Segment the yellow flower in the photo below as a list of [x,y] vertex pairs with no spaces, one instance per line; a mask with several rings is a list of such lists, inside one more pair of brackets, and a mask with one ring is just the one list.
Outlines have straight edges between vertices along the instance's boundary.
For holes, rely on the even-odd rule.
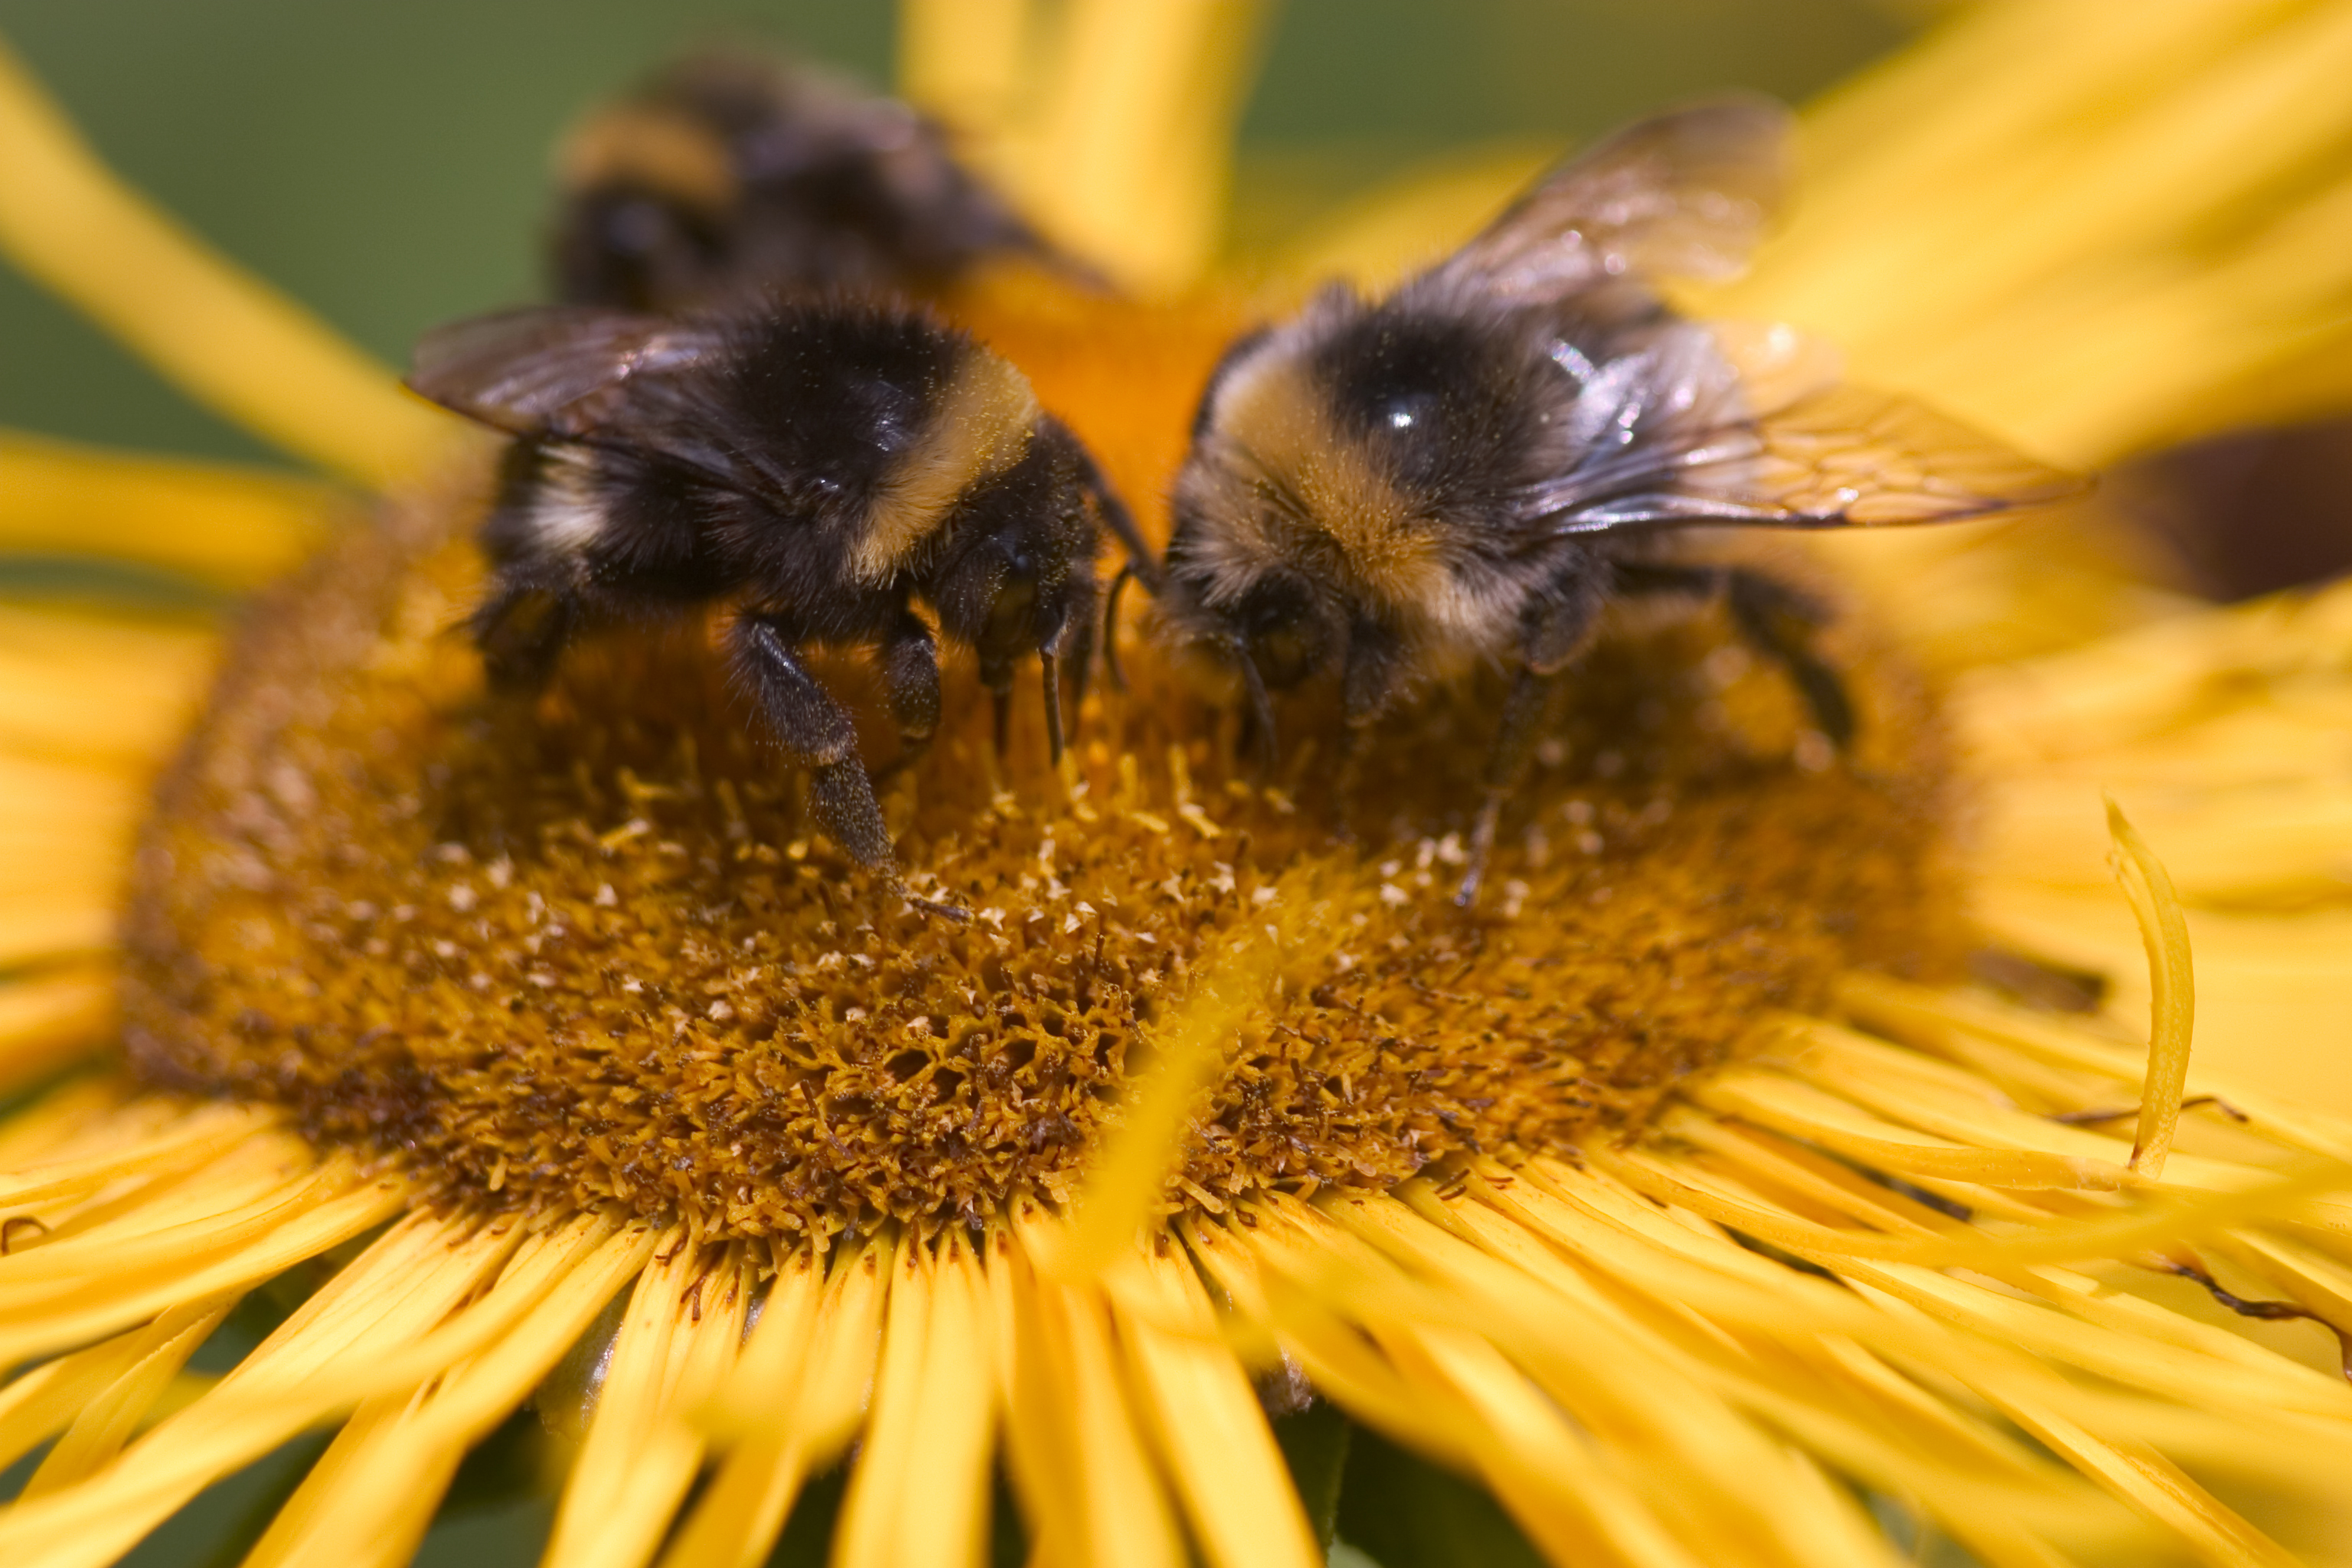
[[[1535,1551],[1576,1564],[1887,1563],[1948,1538],[1985,1563],[2352,1561],[2352,1405],[2336,1335],[2352,1332],[2352,1076],[2336,1058],[2352,988],[2344,869],[2352,860],[2352,588],[2217,612],[2164,605],[2089,551],[2059,566],[2073,599],[2031,598],[2031,524],[1877,552],[1860,596],[1954,678],[1939,713],[1889,634],[1843,630],[1872,735],[1855,766],[1807,752],[1787,698],[1703,626],[1655,634],[1595,658],[1477,921],[1442,899],[1473,695],[1425,704],[1366,782],[1371,848],[1328,844],[1310,752],[1269,783],[1232,768],[1230,736],[1142,656],[1057,773],[1030,734],[998,773],[967,700],[891,803],[915,868],[973,902],[969,929],[900,912],[806,835],[793,791],[749,755],[691,647],[584,649],[528,739],[490,731],[453,624],[479,577],[464,530],[481,457],[329,335],[117,186],[22,74],[0,60],[0,246],[202,396],[378,498],[365,523],[328,487],[0,437],[0,544],[117,555],[247,587],[325,545],[263,604],[191,731],[217,629],[0,606],[0,1459],[47,1451],[0,1521],[0,1562],[42,1568],[113,1562],[207,1486],[315,1428],[336,1434],[252,1544],[249,1563],[405,1562],[471,1449],[535,1397],[566,1463],[551,1563],[758,1564],[790,1521],[841,1564],[966,1563],[1024,1540],[1037,1563],[1320,1562],[1337,1510],[1354,1562]],[[2095,3],[1979,6],[1819,110],[1816,198],[1722,310],[1790,316],[1847,339],[1860,365],[2078,462],[2338,396],[2352,248],[2334,241],[2352,5],[2151,4],[2122,37]],[[1111,305],[1005,283],[957,300],[1141,497],[1159,493],[1202,374],[1244,306],[1204,287],[1251,10],[1164,0],[1074,0],[1050,34],[1015,0],[909,5],[905,75],[1053,230],[1160,303]],[[1299,254],[1371,273],[1469,214],[1468,184],[1418,190]],[[236,1312],[275,1321],[226,1376],[186,1369]]]

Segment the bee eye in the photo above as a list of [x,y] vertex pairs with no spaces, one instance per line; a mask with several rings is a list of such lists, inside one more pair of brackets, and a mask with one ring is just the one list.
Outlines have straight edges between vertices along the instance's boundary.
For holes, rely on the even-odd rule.
[[1382,412],[1382,421],[1389,430],[1402,432],[1426,426],[1433,421],[1437,411],[1437,399],[1433,394],[1420,393],[1399,395],[1389,400]]

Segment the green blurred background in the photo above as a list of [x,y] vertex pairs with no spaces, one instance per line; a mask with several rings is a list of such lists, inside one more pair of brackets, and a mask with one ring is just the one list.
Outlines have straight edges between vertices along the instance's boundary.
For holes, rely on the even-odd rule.
[[[780,43],[887,83],[895,48],[892,8],[881,0],[0,0],[0,29],[118,168],[216,245],[301,300],[391,363],[432,323],[534,295],[549,147],[571,117],[682,46],[732,36]],[[1292,0],[1276,14],[1244,126],[1234,226],[1240,243],[1270,245],[1413,160],[1473,142],[1575,141],[1671,99],[1737,85],[1801,100],[1902,40],[1906,12],[1898,0]],[[125,446],[278,462],[277,455],[184,401],[91,329],[0,265],[0,426]],[[441,1568],[534,1562],[551,1511],[528,1484],[542,1459],[536,1419],[524,1411],[470,1459],[417,1562]],[[1447,1522],[1424,1542],[1352,1527],[1388,1568],[1533,1561],[1484,1496],[1401,1454],[1370,1443],[1348,1465],[1386,1467],[1350,1491],[1395,1500],[1397,1517]],[[127,1560],[132,1568],[225,1568],[300,1477],[324,1439],[299,1441],[198,1500]],[[247,1313],[228,1323],[194,1364],[220,1372],[270,1326]],[[780,1562],[811,1548],[819,1520],[788,1533]],[[30,1458],[0,1477],[0,1497],[23,1485]]]
[[[717,36],[774,40],[887,83],[894,49],[893,7],[871,0],[0,0],[0,29],[119,169],[224,249],[291,292],[392,363],[432,323],[533,294],[549,147],[572,116],[678,47]],[[1678,95],[1738,85],[1801,100],[1902,38],[1901,6],[1869,0],[1293,0],[1277,9],[1244,130],[1239,235],[1262,242],[1411,159],[1469,142],[1580,138]],[[0,425],[129,446],[272,460],[256,442],[187,404],[78,320],[0,265]]]

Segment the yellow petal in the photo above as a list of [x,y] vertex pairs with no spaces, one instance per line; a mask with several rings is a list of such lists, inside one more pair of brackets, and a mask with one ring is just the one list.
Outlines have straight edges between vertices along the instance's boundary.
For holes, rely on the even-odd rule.
[[214,252],[108,171],[12,53],[0,47],[0,250],[32,277],[85,311],[196,399],[289,451],[361,483],[377,486],[421,468],[448,448],[451,422],[398,389],[392,376],[299,307]]

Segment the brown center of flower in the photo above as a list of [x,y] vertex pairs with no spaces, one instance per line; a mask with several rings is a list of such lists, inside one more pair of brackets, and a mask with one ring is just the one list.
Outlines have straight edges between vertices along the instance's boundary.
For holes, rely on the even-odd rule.
[[[814,834],[800,778],[751,730],[703,635],[621,635],[581,645],[533,713],[492,709],[458,624],[480,587],[467,506],[416,503],[341,542],[257,615],[146,835],[127,923],[126,1016],[134,1063],[159,1082],[289,1103],[315,1140],[388,1150],[453,1199],[488,1193],[680,1214],[719,1234],[822,1233],[886,1215],[928,1223],[990,1210],[1016,1189],[1067,1195],[1161,1026],[1234,932],[1274,925],[1294,952],[1238,1038],[1187,1142],[1180,1194],[1202,1207],[1264,1185],[1387,1185],[1451,1151],[1532,1152],[1636,1124],[1680,1077],[1724,1058],[1769,1009],[1817,1005],[1848,965],[1944,973],[1957,947],[1957,912],[1940,836],[1948,790],[1930,712],[1906,672],[1838,636],[1866,730],[1851,760],[1803,740],[1796,700],[1712,618],[1608,640],[1582,666],[1506,825],[1483,906],[1466,914],[1451,903],[1498,691],[1486,681],[1433,693],[1380,728],[1340,839],[1327,784],[1335,738],[1300,704],[1275,777],[1235,755],[1234,730],[1128,637],[1129,691],[1089,698],[1068,772],[1047,769],[1034,692],[1024,691],[1010,756],[992,755],[986,696],[950,660],[944,724],[929,758],[883,786],[909,878],[975,911],[965,926],[918,913]],[[1279,880],[1317,866],[1351,890],[1342,917],[1283,925]],[[860,660],[839,658],[823,674],[868,716],[883,708]],[[893,743],[877,721],[866,754],[885,762]]]

